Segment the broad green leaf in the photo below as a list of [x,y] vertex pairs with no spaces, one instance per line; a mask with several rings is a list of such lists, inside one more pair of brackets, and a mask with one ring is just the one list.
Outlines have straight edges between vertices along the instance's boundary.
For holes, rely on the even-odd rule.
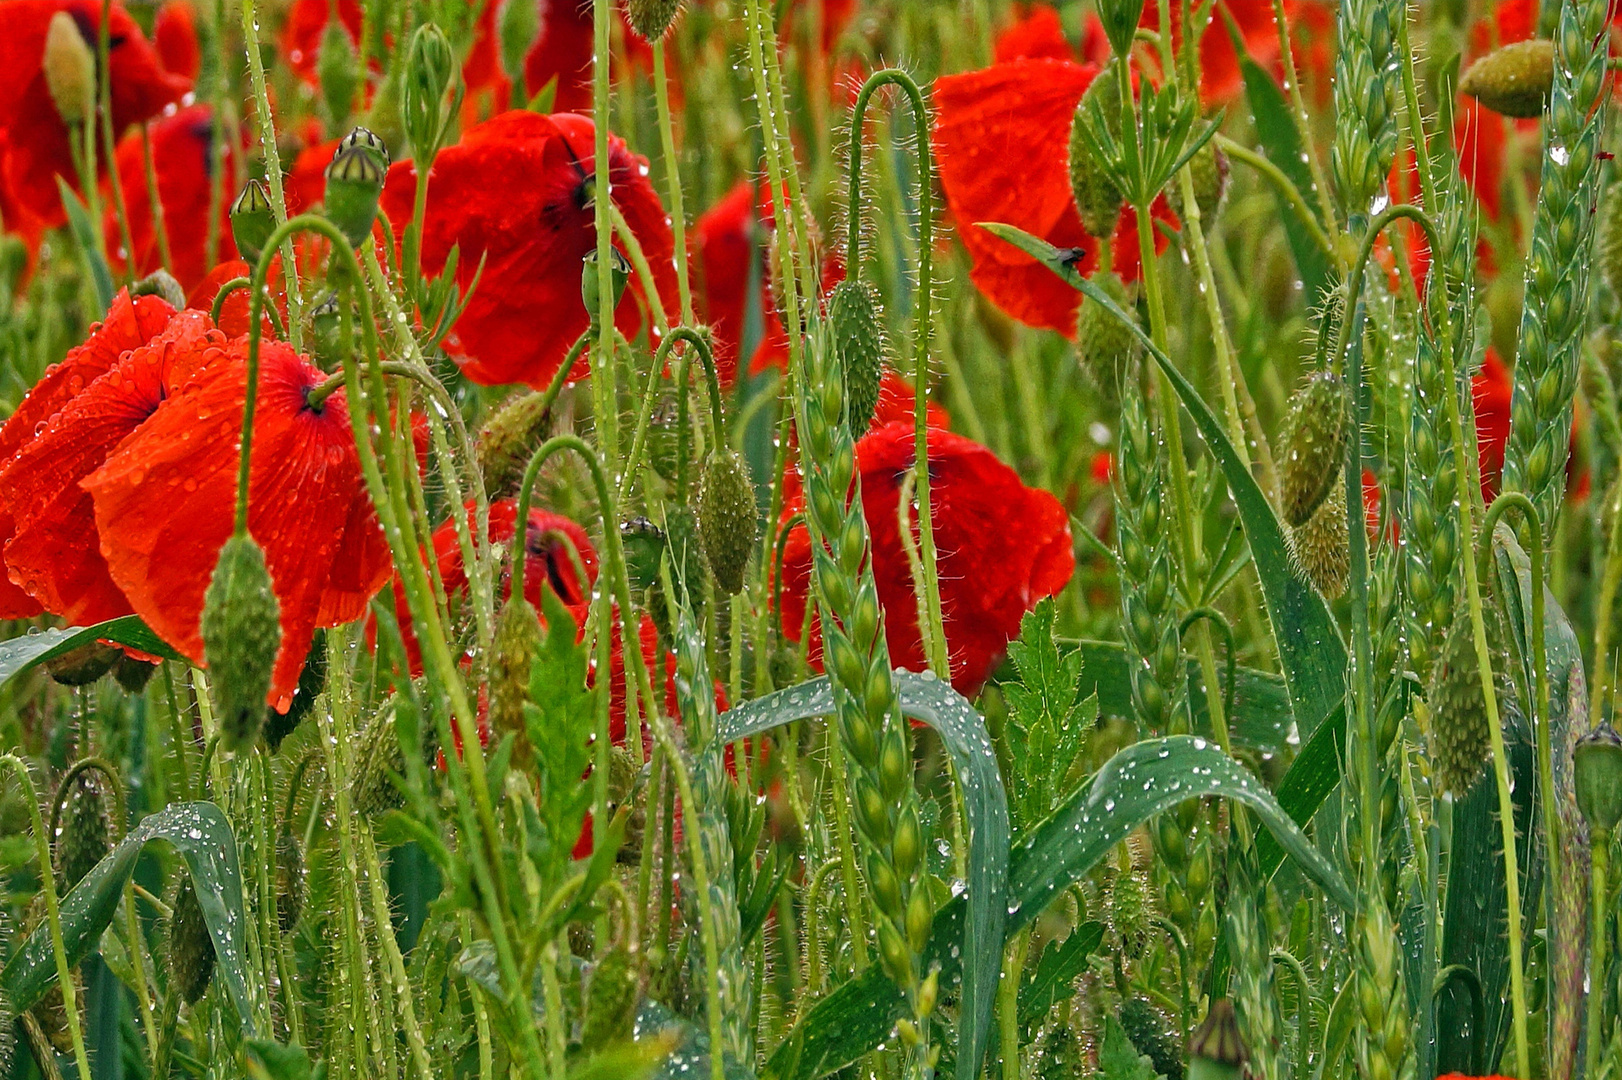
[[[934,727],[952,759],[970,832],[966,889],[967,920],[958,919],[947,951],[972,958],[963,980],[957,1052],[959,1078],[978,1076],[992,1017],[1008,911],[1006,896],[1010,830],[1005,790],[984,721],[972,705],[935,676],[896,670],[895,677],[904,715]],[[720,716],[719,742],[725,744],[787,722],[832,713],[833,702],[828,680],[824,676],[731,709]],[[890,1011],[864,1017],[864,1031],[880,1025],[868,1048],[877,1044],[894,1021]],[[938,914],[930,947],[933,956],[942,926]],[[955,972],[960,961],[948,956]],[[948,907],[965,905],[963,897]]]
[[70,230],[84,257],[95,287],[100,312],[109,311],[115,295],[113,279],[106,259],[97,243],[95,229],[84,204],[61,176],[56,178],[62,203],[67,214]]
[[[63,938],[69,963],[77,963],[89,954],[115,914],[125,885],[143,848],[152,840],[166,840],[183,857],[216,952],[216,976],[221,979],[246,1031],[256,1027],[242,935],[245,924],[242,902],[242,884],[235,837],[221,809],[209,802],[175,803],[144,819],[61,900]],[[49,927],[43,923],[25,940],[0,975],[0,982],[18,1012],[35,1004],[58,977]]]
[[183,658],[159,638],[137,616],[129,615],[87,627],[51,628],[37,630],[0,643],[0,687],[36,665],[97,641],[107,641],[167,659]]
[[[1058,893],[1083,877],[1118,843],[1149,818],[1191,797],[1223,796],[1246,804],[1280,841],[1302,869],[1338,905],[1349,911],[1355,899],[1343,879],[1262,784],[1218,748],[1196,737],[1178,736],[1141,742],[1121,751],[1060,809],[1010,852],[1008,932],[1027,926]],[[827,995],[801,1021],[767,1064],[763,1075],[771,1080],[812,1080],[856,1060],[886,1038],[902,1005],[898,990],[875,966]],[[959,897],[937,913],[925,963],[940,963],[943,986],[960,972],[960,938],[966,903]]]

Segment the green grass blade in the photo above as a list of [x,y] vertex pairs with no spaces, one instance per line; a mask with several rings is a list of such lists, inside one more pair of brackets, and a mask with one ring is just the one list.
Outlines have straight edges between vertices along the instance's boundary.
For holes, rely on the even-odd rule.
[[[144,846],[154,840],[167,840],[185,861],[216,952],[216,969],[246,1031],[255,1027],[245,950],[242,884],[235,837],[221,809],[209,802],[175,803],[144,819],[63,898],[60,917],[68,963],[76,964],[89,954],[116,913],[123,889]],[[18,1012],[37,1002],[58,976],[48,925],[42,924],[24,941],[0,975],[0,982]]]
[[0,687],[34,666],[96,641],[105,641],[127,646],[150,655],[173,659],[183,659],[146,626],[138,616],[129,615],[87,627],[51,628],[35,631],[0,643]]
[[110,309],[115,293],[113,278],[106,259],[97,242],[93,225],[84,204],[62,178],[58,175],[57,182],[62,203],[67,214],[70,230],[85,259],[96,289],[99,311],[105,312]]

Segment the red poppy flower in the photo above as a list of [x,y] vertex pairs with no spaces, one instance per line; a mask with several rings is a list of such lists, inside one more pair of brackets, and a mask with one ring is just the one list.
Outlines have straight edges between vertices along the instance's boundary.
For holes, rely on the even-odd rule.
[[[742,342],[752,305],[757,304],[761,319],[760,336],[747,368],[752,375],[772,366],[786,367],[788,340],[770,294],[764,255],[756,255],[764,246],[766,232],[772,227],[773,216],[769,189],[742,180],[694,223],[691,265],[694,275],[694,288],[699,314],[712,328],[718,375],[723,386],[730,386],[735,380]],[[758,292],[752,298],[749,288],[752,262],[757,264]]]
[[[267,341],[262,347],[250,487],[249,531],[263,549],[279,605],[282,636],[268,699],[277,709],[287,707],[316,628],[355,621],[388,578],[391,560],[363,483],[343,390],[330,395],[318,409],[307,404],[307,394],[327,376],[286,345]],[[112,577],[137,612],[162,639],[197,664],[204,660],[199,622],[205,593],[221,547],[232,532],[246,376],[247,340],[238,339],[201,375],[174,392],[83,484],[92,496],[102,552]]]
[[[954,687],[966,695],[978,691],[1018,630],[1021,618],[1040,598],[1058,593],[1068,581],[1075,565],[1067,513],[1050,493],[1025,487],[1016,474],[984,447],[946,431],[929,432],[931,495],[943,614]],[[892,424],[868,433],[856,446],[865,516],[872,542],[872,560],[892,662],[919,672],[926,664],[917,624],[917,608],[910,569],[899,531],[898,502],[902,478],[914,463],[914,432],[909,424]],[[811,563],[810,539],[803,527],[797,527],[785,546],[782,616],[785,632],[797,641],[804,616]],[[796,475],[791,473],[782,520],[803,508],[804,497]],[[813,633],[812,658],[820,658],[820,634]]]
[[158,11],[153,30],[154,44],[164,71],[194,81],[200,68],[201,54],[195,26],[196,16],[191,0],[171,0]]
[[[66,221],[55,178],[59,175],[77,190],[78,182],[67,130],[50,95],[43,68],[45,36],[53,15],[68,11],[91,50],[95,48],[103,6],[101,0],[11,0],[0,5],[0,101],[0,131],[4,134],[5,154],[0,170],[18,209],[36,219],[38,228],[51,228]],[[111,5],[109,23],[112,123],[116,132],[154,116],[189,88],[189,79],[162,70],[157,54],[121,3]]]
[[[457,279],[466,289],[484,258],[483,276],[445,345],[473,381],[485,385],[522,382],[538,388],[545,385],[589,320],[580,296],[582,258],[595,248],[594,212],[589,203],[594,165],[594,126],[589,117],[565,113],[543,116],[516,109],[468,130],[460,143],[441,152],[434,163],[421,253],[426,271],[438,274],[452,245],[460,244]],[[673,311],[677,293],[669,221],[648,176],[647,160],[631,153],[621,138],[610,137],[611,182],[614,199],[643,248],[667,311]],[[417,178],[412,162],[394,164],[383,193],[383,207],[400,235],[411,216]],[[635,333],[640,320],[641,283],[634,274],[617,312],[617,322],[628,333]]]
[[[1098,265],[1098,242],[1084,232],[1071,194],[1066,151],[1074,108],[1097,72],[1094,67],[1057,59],[1020,59],[975,72],[942,77],[936,83],[937,114],[934,136],[942,187],[959,236],[972,257],[971,280],[998,308],[1025,324],[1074,336],[1080,294],[1033,258],[977,227],[978,221],[1012,224],[1061,248],[1082,249],[1077,269],[1087,275]],[[1115,271],[1130,281],[1138,276],[1136,219],[1125,212],[1112,240]],[[1157,252],[1166,241],[1156,233]]]
[[71,399],[0,470],[0,488],[16,527],[6,547],[6,560],[13,580],[37,599],[45,609],[77,625],[87,625],[131,613],[132,608],[110,576],[99,547],[91,496],[79,485],[175,391],[223,355],[224,335],[214,329],[206,313],[190,311],[175,316],[151,342],[128,351],[108,370]]
[[[63,361],[50,367],[0,430],[0,472],[47,426],[50,420],[116,365],[124,353],[144,345],[164,330],[174,315],[172,307],[156,296],[143,296],[132,300],[126,291],[118,293],[104,321],[93,328],[84,343],[71,350]],[[16,525],[6,497],[0,492],[0,618],[27,618],[45,610],[35,598],[12,581],[4,550],[16,533]]]
[[[172,261],[167,268],[186,291],[196,286],[209,272],[206,248],[214,162],[213,145],[214,123],[210,107],[198,103],[153,123],[150,134],[152,157]],[[131,134],[117,146],[116,158],[134,251],[129,255],[138,275],[146,275],[162,266],[160,241],[153,218],[140,134]],[[224,157],[224,175],[216,237],[222,259],[236,255],[228,211],[237,191],[237,156],[228,149]],[[114,207],[109,205],[103,227],[109,252],[119,252],[124,238]]]
[[1482,366],[1472,379],[1472,388],[1475,407],[1482,492],[1487,503],[1495,496],[1504,463],[1506,446],[1510,431],[1513,386],[1511,374],[1493,349],[1488,348]]
[[[915,423],[915,388],[905,378],[893,371],[887,369],[882,374],[879,394],[870,428],[874,430],[897,422],[911,426]],[[951,422],[947,408],[930,398],[926,407],[926,426],[949,431]]]
[[[320,44],[332,13],[332,0],[294,0],[288,11],[280,39],[281,51],[287,64],[305,83],[314,86],[319,83],[318,71]],[[363,28],[363,11],[360,0],[337,0],[337,15],[353,46],[357,44]]]
[[325,197],[326,169],[332,162],[341,139],[314,141],[299,151],[283,180],[284,199],[290,217],[309,211],[321,203]]
[[[590,112],[592,103],[592,59],[594,36],[591,5],[573,0],[532,0],[538,7],[539,33],[525,58],[525,98],[532,98],[556,79],[553,110]],[[482,106],[499,113],[510,106],[512,85],[501,64],[497,18],[498,0],[490,0],[480,11],[471,48],[462,68],[467,92],[464,107],[464,122],[476,122]],[[652,70],[652,52],[647,43],[630,31],[622,13],[615,9],[623,29],[624,55],[616,58],[616,69],[621,58],[638,70]]]
[[[1200,98],[1207,106],[1231,100],[1244,89],[1237,53],[1226,21],[1220,12],[1214,10],[1199,40]],[[1274,10],[1271,0],[1226,0],[1226,8],[1237,27],[1246,50],[1252,58],[1264,67],[1271,67],[1280,54]],[[1171,5],[1171,19],[1174,47],[1181,48],[1181,11],[1178,5]],[[1155,5],[1146,5],[1140,25],[1152,29],[1159,28],[1159,12]],[[1296,5],[1293,0],[1286,0],[1286,19]]]
[[1045,4],[1038,4],[1022,8],[1016,20],[1003,30],[994,43],[994,62],[1000,64],[1019,59],[1042,58],[1064,60],[1075,59],[1075,50],[1065,36],[1057,10]]

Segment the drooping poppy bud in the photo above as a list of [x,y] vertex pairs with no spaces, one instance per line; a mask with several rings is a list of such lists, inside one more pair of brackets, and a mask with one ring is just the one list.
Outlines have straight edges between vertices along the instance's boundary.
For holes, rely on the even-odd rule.
[[297,836],[289,829],[284,828],[276,843],[276,861],[275,890],[278,925],[283,934],[291,933],[298,923],[303,911],[306,887],[304,858]]
[[1578,741],[1574,753],[1575,794],[1579,810],[1592,829],[1612,831],[1622,819],[1622,738],[1608,721]]
[[638,976],[628,948],[622,942],[609,949],[596,964],[586,984],[585,1018],[581,1042],[582,1049],[587,1053],[629,1041],[632,1036],[639,986]]
[[215,948],[204,918],[190,875],[186,872],[172,906],[169,933],[169,964],[174,984],[187,1004],[195,1004],[205,993],[212,978],[216,961]]
[[[591,319],[593,327],[597,326],[597,319],[599,311],[599,277],[597,269],[597,252],[594,248],[583,257],[583,270],[581,278],[581,294],[584,307]],[[618,249],[611,248],[611,280],[613,288],[613,302],[610,310],[616,310],[630,277],[631,265]]]
[[443,31],[434,23],[428,22],[419,26],[413,36],[408,53],[404,77],[401,84],[401,114],[404,128],[414,154],[424,160],[438,145],[443,127],[443,103],[445,94],[456,72],[456,56]]
[[475,439],[475,453],[488,497],[493,499],[515,492],[530,457],[551,428],[551,413],[544,393],[524,391],[512,396],[498,406],[486,420]]
[[184,310],[187,306],[185,293],[177,280],[166,270],[159,268],[130,286],[129,293],[132,298],[149,295],[159,297],[177,311]]
[[152,675],[156,672],[158,664],[125,655],[118,660],[113,669],[114,678],[125,692],[135,696],[142,693]]
[[868,281],[853,281],[847,278],[836,285],[829,300],[828,315],[834,337],[835,350],[840,359],[845,383],[846,422],[853,440],[861,438],[870,427],[879,396],[884,366],[885,341],[876,288]]
[[250,266],[258,263],[266,243],[276,228],[275,217],[265,188],[261,181],[250,177],[244,185],[232,207],[230,217],[233,238],[239,254]]
[[48,90],[60,117],[70,128],[83,124],[94,108],[96,89],[96,63],[94,55],[70,12],[62,10],[52,15],[47,30],[42,66]]
[[339,128],[348,119],[358,84],[357,71],[359,64],[351,38],[339,18],[329,19],[320,41],[317,70],[323,96],[333,128]]
[[262,736],[267,747],[272,754],[277,753],[281,744],[296,728],[313,707],[315,700],[325,688],[327,672],[326,630],[317,628],[299,676],[291,703],[285,713],[278,712],[273,708],[267,707]]
[[[1128,326],[1097,302],[1083,301],[1077,316],[1076,356],[1082,371],[1100,391],[1107,403],[1113,406],[1119,403],[1123,378],[1128,377],[1141,355],[1141,344]],[[1092,281],[1136,321],[1136,309],[1131,295],[1119,276],[1110,271],[1094,275]]]
[[71,686],[84,686],[94,682],[111,670],[122,654],[118,648],[97,642],[93,642],[87,645],[78,647],[44,662],[45,666],[52,679],[60,685]]
[[719,587],[728,595],[735,595],[743,589],[745,569],[758,537],[757,509],[754,490],[745,464],[737,452],[718,447],[706,460],[698,497],[698,524],[705,555]]
[[111,825],[101,781],[94,768],[84,768],[75,775],[64,802],[59,835],[56,839],[57,866],[63,891],[71,889],[111,850],[110,836]]
[[1349,427],[1345,387],[1339,376],[1328,370],[1314,373],[1295,397],[1285,424],[1279,484],[1283,518],[1288,526],[1299,527],[1305,525],[1329,495],[1342,474]]
[[1484,693],[1498,691],[1501,703],[1513,698],[1513,686],[1499,674],[1504,668],[1502,661],[1503,639],[1500,610],[1490,595],[1484,595],[1483,615],[1496,687],[1483,687],[1470,615],[1462,611],[1456,614],[1449,628],[1431,673],[1427,696],[1429,711],[1428,750],[1436,786],[1460,799],[1471,789],[1488,755],[1491,740]]
[[1102,239],[1113,235],[1124,203],[1123,194],[1083,133],[1083,125],[1089,123],[1095,102],[1112,132],[1118,125],[1121,106],[1117,79],[1111,66],[1107,66],[1093,78],[1077,105],[1073,116],[1069,142],[1069,171],[1072,194],[1083,227],[1089,235]]
[[[1204,222],[1209,222],[1215,218],[1226,194],[1230,168],[1228,157],[1218,147],[1214,137],[1203,144],[1188,161],[1187,167],[1190,171],[1196,205]],[[1167,200],[1174,212],[1184,217],[1181,182],[1175,179],[1166,188]]]
[[650,42],[660,39],[668,32],[680,10],[680,0],[627,0],[625,9],[628,21],[635,33]]
[[280,639],[279,606],[261,548],[250,536],[234,534],[223,546],[205,595],[201,624],[206,664],[212,681],[222,748],[233,751],[249,746],[259,736]]
[[1553,77],[1554,49],[1552,41],[1545,39],[1533,39],[1502,46],[1472,63],[1460,80],[1458,89],[1493,111],[1513,118],[1536,118],[1541,115],[1550,95]]
[[675,483],[681,463],[680,414],[678,397],[674,390],[666,390],[661,395],[652,412],[647,435],[646,452],[648,461],[658,475],[670,483]]
[[[541,648],[541,628],[536,610],[525,597],[515,592],[508,599],[501,611],[496,629],[489,682],[489,723],[495,733],[515,733],[520,765],[529,752],[523,704],[529,701],[530,665]],[[525,546],[521,543],[515,547],[516,558],[526,558]]]
[[1223,998],[1212,1002],[1207,1018],[1190,1038],[1188,1080],[1238,1080],[1248,1055],[1240,1033],[1234,1008],[1230,1000]]
[[324,202],[324,213],[342,233],[352,247],[359,248],[371,233],[385,177],[385,168],[379,165],[377,153],[369,146],[353,145],[339,151],[327,169]]
[[[362,732],[355,758],[354,776],[350,793],[352,807],[357,814],[370,818],[403,806],[403,798],[392,777],[405,774],[406,763],[394,725],[395,700],[391,699],[383,705]],[[431,735],[431,727],[423,733]],[[425,754],[431,748],[425,746]]]
[[1350,569],[1349,536],[1344,485],[1331,483],[1329,492],[1309,518],[1302,525],[1286,527],[1286,540],[1290,555],[1300,573],[1327,598],[1334,599],[1345,591]]

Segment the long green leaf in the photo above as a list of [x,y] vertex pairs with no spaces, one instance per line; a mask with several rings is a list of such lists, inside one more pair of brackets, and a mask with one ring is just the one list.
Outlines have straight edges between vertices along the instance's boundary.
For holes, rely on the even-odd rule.
[[[969,832],[967,898],[968,918],[953,946],[971,959],[963,981],[957,1051],[958,1077],[970,1080],[978,1074],[990,1027],[1001,966],[1001,949],[1008,912],[1006,897],[1010,833],[1006,794],[983,719],[969,702],[933,675],[898,671],[894,674],[904,715],[934,727],[951,757],[962,795]],[[825,676],[739,706],[720,716],[719,741],[724,744],[793,720],[831,713],[834,703]]]
[[127,646],[150,655],[171,659],[182,658],[146,626],[138,616],[129,615],[87,627],[51,628],[34,631],[0,643],[0,687],[36,665],[97,641],[105,641]]
[[[62,899],[61,918],[64,943],[70,965],[87,956],[115,915],[123,889],[144,846],[154,840],[167,840],[185,861],[216,952],[216,969],[246,1031],[255,1027],[242,935],[244,926],[241,877],[235,837],[222,811],[211,802],[175,803],[143,820]],[[26,940],[0,974],[0,983],[19,1012],[37,1002],[58,976],[48,924],[41,924]]]
[[[1149,818],[1191,797],[1224,796],[1249,805],[1305,871],[1336,904],[1348,909],[1354,900],[1346,883],[1262,784],[1215,746],[1192,736],[1177,736],[1138,743],[1121,751],[1010,853],[1009,933],[1031,923],[1058,893],[1083,877],[1113,846]],[[767,1064],[763,1075],[771,1080],[812,1080],[853,1062],[887,1038],[903,1003],[894,985],[875,967],[835,989],[805,1016]],[[959,897],[937,913],[925,963],[939,963],[943,985],[959,973],[965,901]]]
[[110,309],[115,292],[112,276],[106,259],[97,242],[93,224],[83,202],[59,175],[56,179],[62,203],[67,214],[70,230],[84,257],[97,293],[99,311],[105,312]]

